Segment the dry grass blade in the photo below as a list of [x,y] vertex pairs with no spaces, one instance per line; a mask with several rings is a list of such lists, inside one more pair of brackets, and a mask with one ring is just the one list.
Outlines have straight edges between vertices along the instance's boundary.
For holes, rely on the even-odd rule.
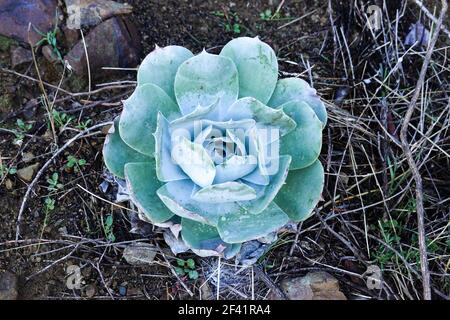
[[425,237],[425,227],[424,218],[425,212],[423,204],[423,193],[422,178],[416,163],[414,159],[408,139],[408,128],[418,100],[421,93],[425,78],[436,43],[448,8],[447,0],[441,0],[442,6],[440,15],[437,23],[435,32],[428,47],[421,70],[420,75],[415,88],[413,96],[410,102],[401,128],[400,135],[403,149],[413,174],[416,186],[415,190],[416,194],[416,204],[419,238],[419,242],[421,269],[423,280],[423,298],[426,300],[431,300],[431,292],[430,277],[428,264],[426,238]]

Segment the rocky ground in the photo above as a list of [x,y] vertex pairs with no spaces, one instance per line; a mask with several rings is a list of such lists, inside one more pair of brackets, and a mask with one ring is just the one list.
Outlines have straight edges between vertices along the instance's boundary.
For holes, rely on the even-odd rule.
[[[417,223],[415,181],[400,142],[400,130],[424,60],[432,26],[441,9],[436,1],[426,1],[422,9],[413,1],[221,1],[157,1],[131,0],[126,2],[55,0],[4,0],[0,5],[0,299],[210,299],[218,297],[222,299],[419,299],[424,297],[423,275],[431,277],[430,290],[434,299],[448,299],[450,294],[449,267],[449,115],[449,30],[443,30],[436,46],[410,127],[408,137],[423,180],[425,219],[423,227]],[[326,170],[326,187],[315,215],[303,223],[284,230],[252,267],[243,268],[215,259],[200,259],[187,253],[180,256],[185,262],[192,257],[198,280],[176,274],[177,261],[165,244],[161,233],[137,222],[127,203],[114,204],[118,187],[104,169],[101,150],[108,124],[122,110],[121,102],[134,90],[137,67],[142,58],[157,45],[179,44],[197,53],[204,48],[215,53],[233,37],[257,35],[271,45],[279,56],[281,76],[298,76],[312,83],[327,104],[330,120],[325,130],[321,160]],[[382,7],[380,28],[373,32],[367,26],[367,9],[372,3]],[[429,272],[424,274],[420,267],[419,234],[422,228],[425,234]],[[443,23],[450,28],[448,13]],[[70,28],[82,25],[82,32]],[[137,226],[141,233],[129,233]],[[219,262],[221,279],[217,281]]]

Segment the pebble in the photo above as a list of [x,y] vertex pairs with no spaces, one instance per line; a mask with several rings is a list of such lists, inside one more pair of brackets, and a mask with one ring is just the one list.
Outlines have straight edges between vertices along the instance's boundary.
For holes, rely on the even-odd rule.
[[18,170],[17,173],[18,177],[22,179],[27,182],[31,182],[35,173],[39,166],[39,163],[35,163],[35,164],[28,166]]

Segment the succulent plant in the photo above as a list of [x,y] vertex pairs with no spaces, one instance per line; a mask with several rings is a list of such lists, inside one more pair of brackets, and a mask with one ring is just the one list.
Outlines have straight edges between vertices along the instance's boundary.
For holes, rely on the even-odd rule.
[[322,144],[322,130],[327,120],[326,108],[312,87],[299,78],[278,79],[278,61],[272,48],[257,38],[240,37],[227,43],[218,55],[202,52],[196,56],[187,49],[179,46],[158,47],[144,59],[138,71],[136,90],[125,102],[122,114],[116,118],[105,142],[103,152],[106,166],[115,175],[126,180],[131,199],[138,209],[141,218],[158,226],[178,226],[181,232],[175,234],[187,247],[200,256],[219,255],[225,258],[234,257],[244,242],[265,237],[276,232],[290,221],[301,221],[308,218],[320,199],[324,181],[324,171],[318,159]]

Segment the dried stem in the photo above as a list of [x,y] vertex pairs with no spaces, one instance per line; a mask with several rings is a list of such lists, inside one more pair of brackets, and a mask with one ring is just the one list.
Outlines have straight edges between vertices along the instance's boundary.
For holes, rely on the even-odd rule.
[[441,0],[442,6],[441,12],[436,26],[436,30],[429,45],[414,92],[413,96],[409,104],[401,129],[400,136],[403,150],[405,154],[414,178],[416,186],[415,190],[416,196],[416,206],[418,225],[421,270],[423,281],[423,298],[426,300],[431,300],[431,294],[430,277],[428,265],[426,241],[425,237],[424,216],[423,195],[422,178],[416,163],[415,162],[408,140],[408,128],[424,82],[427,71],[435,45],[438,39],[442,24],[448,8],[447,0]]

